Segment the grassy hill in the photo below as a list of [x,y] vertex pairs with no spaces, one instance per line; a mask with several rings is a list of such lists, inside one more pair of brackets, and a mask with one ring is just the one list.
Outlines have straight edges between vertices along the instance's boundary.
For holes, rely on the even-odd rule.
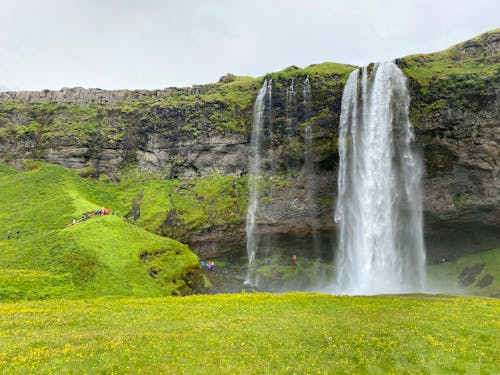
[[439,290],[453,291],[467,294],[500,297],[500,248],[462,257],[453,262],[447,262],[428,266],[427,270],[430,287]]
[[363,373],[384,374],[498,374],[500,367],[500,328],[498,318],[500,314],[500,300],[476,297],[422,296],[336,297],[332,296],[294,293],[281,295],[253,294],[159,298],[109,299],[0,303],[0,372],[14,374],[84,373],[155,374],[343,374]]
[[[189,288],[200,282],[198,259],[187,246],[173,240],[156,235],[131,224],[123,217],[124,207],[117,204],[117,197],[100,186],[97,181],[83,179],[70,170],[57,166],[42,163],[26,162],[27,171],[19,172],[5,166],[0,166],[0,288],[0,299],[34,299],[54,297],[85,297],[106,295],[164,296],[173,293],[189,293]],[[73,220],[79,220],[84,213],[93,212],[102,207],[117,208],[116,215],[102,216],[92,216],[88,220],[71,225]],[[7,231],[12,232],[12,239],[7,239]],[[20,237],[15,235],[19,229]]]

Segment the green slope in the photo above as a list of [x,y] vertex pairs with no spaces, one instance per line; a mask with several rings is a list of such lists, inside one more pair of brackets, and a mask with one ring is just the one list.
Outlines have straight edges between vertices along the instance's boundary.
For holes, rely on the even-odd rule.
[[466,256],[460,258],[453,262],[446,262],[439,264],[429,266],[427,269],[430,287],[438,290],[453,291],[459,293],[488,296],[500,297],[500,248]]
[[496,91],[500,82],[500,55],[492,53],[489,43],[500,35],[500,28],[482,34],[469,41],[458,44],[440,52],[407,56],[400,59],[400,65],[403,71],[409,79],[412,103],[411,110],[412,123],[417,127],[421,120],[449,109],[457,108],[474,112],[478,112],[495,103]]
[[256,294],[205,296],[192,296],[183,298],[109,299],[0,303],[0,372],[8,374],[95,374],[334,374],[497,374],[500,367],[500,301],[486,298],[435,296],[417,296],[341,297],[296,293],[280,295]]
[[[96,210],[104,206],[113,209],[117,197],[101,188],[96,181],[82,179],[73,172],[61,167],[40,163],[26,163],[31,170],[19,172],[4,166],[0,168],[0,277],[0,299],[19,299],[113,295],[159,296],[187,292],[186,280],[193,283],[200,278],[195,276],[198,272],[198,259],[185,244],[153,234],[127,222],[120,214],[100,217],[95,216],[71,226],[72,219],[79,219],[83,213]],[[13,239],[6,239],[9,230],[13,233]],[[20,237],[16,239],[16,230],[20,230]]]

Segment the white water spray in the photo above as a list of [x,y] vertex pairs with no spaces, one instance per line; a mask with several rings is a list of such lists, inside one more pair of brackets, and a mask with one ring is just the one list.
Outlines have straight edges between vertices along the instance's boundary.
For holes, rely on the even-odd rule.
[[340,160],[338,186],[338,196],[335,219],[338,224],[339,248],[336,256],[337,278],[337,291],[342,294],[369,294],[415,292],[423,291],[425,282],[425,254],[422,229],[421,182],[422,169],[421,161],[412,148],[413,132],[408,116],[409,100],[405,77],[393,62],[384,62],[352,72],[344,89],[340,122],[339,149]]

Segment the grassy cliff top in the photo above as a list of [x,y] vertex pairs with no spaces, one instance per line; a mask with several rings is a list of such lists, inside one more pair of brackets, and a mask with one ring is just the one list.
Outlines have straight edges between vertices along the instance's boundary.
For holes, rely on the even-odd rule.
[[500,28],[479,35],[470,40],[455,45],[445,50],[433,53],[411,55],[400,59],[403,70],[409,77],[415,79],[423,85],[427,85],[433,81],[450,79],[469,80],[471,84],[478,80],[482,81],[494,79],[498,79],[500,72]]

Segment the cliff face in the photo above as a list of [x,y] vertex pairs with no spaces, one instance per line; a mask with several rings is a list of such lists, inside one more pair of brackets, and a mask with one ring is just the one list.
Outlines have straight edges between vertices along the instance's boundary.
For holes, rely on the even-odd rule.
[[[27,158],[37,158],[76,169],[83,176],[104,177],[117,182],[120,168],[133,164],[161,179],[201,178],[216,173],[244,178],[247,174],[254,99],[264,80],[226,75],[218,83],[183,89],[112,91],[76,88],[57,91],[0,93],[0,162],[18,166]],[[426,169],[424,185],[424,204],[430,259],[437,260],[459,252],[500,243],[500,147],[499,115],[500,95],[500,30],[495,30],[439,53],[404,57],[397,62],[407,76],[411,95],[411,114],[418,146],[422,151]],[[290,231],[333,228],[333,205],[336,197],[338,124],[343,86],[353,66],[326,63],[302,69],[293,67],[266,76],[273,84],[267,123],[272,135],[267,141],[272,151],[264,162],[269,184],[264,187],[265,200],[259,221],[263,231]],[[163,234],[177,233],[176,237],[208,250],[216,248],[207,245],[212,241],[242,240],[245,219],[241,215],[239,228],[230,234],[223,227],[211,228],[193,236],[180,230],[158,229]],[[311,132],[312,150],[306,147],[306,127]],[[305,90],[307,77],[310,83],[310,99]],[[313,198],[310,191],[311,181],[315,181]],[[306,153],[313,163],[306,163]],[[294,94],[290,96],[291,84]]]
[[422,149],[426,170],[424,185],[424,207],[426,214],[426,229],[429,254],[441,252],[439,256],[449,258],[458,252],[495,246],[500,242],[500,52],[500,28],[436,54],[410,56],[399,60],[400,65],[409,78],[412,102],[411,107],[412,119],[416,132],[416,140]]

